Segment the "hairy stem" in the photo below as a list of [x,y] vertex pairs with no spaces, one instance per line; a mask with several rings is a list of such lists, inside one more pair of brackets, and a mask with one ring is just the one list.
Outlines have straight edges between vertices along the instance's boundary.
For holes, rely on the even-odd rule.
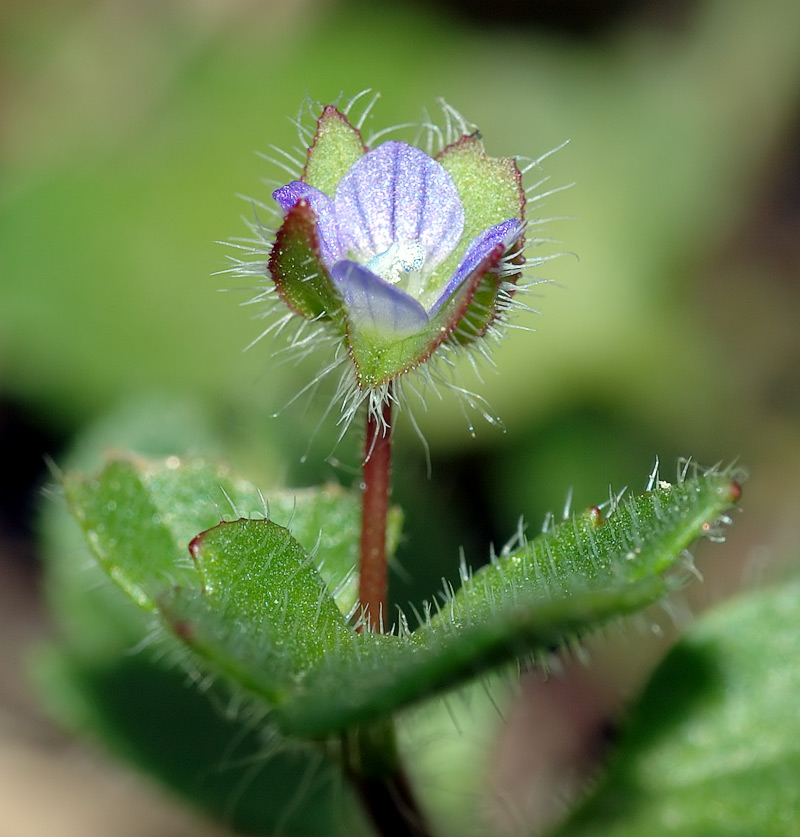
[[360,572],[359,595],[364,623],[369,631],[383,632],[386,619],[388,595],[388,574],[386,550],[387,517],[389,509],[391,458],[391,432],[392,410],[391,396],[383,404],[381,418],[368,412],[363,469],[362,507],[362,523],[360,547]]

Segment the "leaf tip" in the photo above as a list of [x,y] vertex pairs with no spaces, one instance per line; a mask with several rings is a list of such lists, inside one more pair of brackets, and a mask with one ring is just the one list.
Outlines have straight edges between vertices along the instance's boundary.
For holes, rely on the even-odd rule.
[[173,621],[169,621],[169,627],[171,631],[178,639],[187,644],[191,645],[195,639],[197,634],[195,624],[185,619],[179,619]]
[[232,524],[236,524],[244,522],[249,522],[248,518],[241,517],[234,521],[228,521],[222,520],[217,524],[201,532],[190,541],[188,548],[190,554],[192,558],[196,563],[201,556],[205,540],[209,534]]
[[201,552],[203,542],[207,533],[209,530],[205,530],[192,539],[188,546],[189,553],[194,561],[197,562]]
[[594,528],[598,528],[603,524],[604,520],[601,510],[598,506],[592,505],[587,509],[586,515],[590,523]]

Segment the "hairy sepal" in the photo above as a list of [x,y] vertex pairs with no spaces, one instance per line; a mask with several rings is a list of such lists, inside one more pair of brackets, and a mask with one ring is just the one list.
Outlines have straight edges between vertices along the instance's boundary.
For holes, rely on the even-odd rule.
[[347,334],[348,349],[357,369],[357,378],[361,389],[376,388],[393,380],[426,362],[441,344],[449,340],[460,345],[468,344],[483,335],[490,324],[497,316],[497,295],[503,282],[497,271],[504,253],[504,246],[496,246],[466,279],[439,311],[430,319],[427,326],[417,333],[399,338],[390,333],[363,329],[348,321]]
[[[463,205],[465,217],[465,225],[460,245],[440,269],[445,275],[454,273],[468,244],[483,231],[510,218],[524,219],[525,195],[522,183],[522,175],[514,159],[489,157],[478,134],[473,133],[462,137],[441,151],[436,158],[448,172],[454,181]],[[519,247],[523,247],[524,241],[519,239]]]
[[442,320],[442,327],[446,323],[451,323],[451,328],[438,328],[442,343],[446,340],[457,345],[467,345],[484,336],[490,325],[499,317],[498,296],[504,281],[499,272],[499,267],[506,248],[497,245],[487,256],[477,270],[473,272],[462,287],[444,307],[438,318]]
[[315,187],[327,195],[333,196],[342,178],[366,151],[360,133],[336,107],[328,105],[323,110],[318,120],[314,140],[307,153],[307,159],[302,178],[303,182]]
[[340,318],[342,309],[342,299],[321,258],[316,216],[306,200],[299,200],[289,211],[277,233],[268,263],[268,270],[278,293],[291,310],[309,320],[323,320]]

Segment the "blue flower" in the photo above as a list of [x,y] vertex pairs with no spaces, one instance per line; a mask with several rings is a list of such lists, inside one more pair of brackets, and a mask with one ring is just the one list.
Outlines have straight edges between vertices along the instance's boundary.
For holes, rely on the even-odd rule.
[[[456,112],[445,106],[446,134],[430,127],[428,151],[398,140],[365,144],[360,131],[364,117],[355,125],[336,106],[324,106],[311,132],[298,123],[305,159],[292,179],[273,192],[281,220],[274,232],[254,223],[258,239],[249,250],[269,256],[266,262],[236,261],[235,274],[267,276],[267,283],[257,300],[268,300],[283,311],[264,332],[290,333],[289,348],[306,353],[319,346],[334,344],[333,358],[307,388],[315,386],[321,375],[338,369],[342,374],[336,397],[341,400],[345,426],[364,401],[377,416],[388,397],[398,401],[398,391],[410,373],[422,374],[422,385],[450,382],[436,370],[452,369],[449,353],[473,346],[486,357],[485,336],[499,336],[523,271],[539,261],[525,258],[525,192],[516,159],[488,157],[480,137]],[[485,413],[481,399],[454,382],[452,388]],[[432,148],[435,137],[442,139],[437,154]],[[289,331],[292,319],[300,323],[296,332]]]
[[[468,242],[462,242],[465,223],[464,208],[455,183],[443,165],[419,149],[400,141],[387,141],[365,154],[344,174],[333,197],[297,179],[272,193],[283,210],[288,213],[300,200],[307,202],[316,219],[321,260],[343,299],[348,320],[353,328],[382,332],[387,337],[399,338],[423,331],[468,278],[486,262],[497,261],[523,233],[520,218],[509,218],[483,231]],[[461,255],[456,269],[443,277],[438,269],[458,249]]]

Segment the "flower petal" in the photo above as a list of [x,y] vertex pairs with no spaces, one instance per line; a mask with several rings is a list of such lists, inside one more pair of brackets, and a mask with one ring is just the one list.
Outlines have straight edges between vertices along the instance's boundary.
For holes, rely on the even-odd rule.
[[425,254],[425,272],[431,271],[453,251],[463,233],[464,213],[458,192],[452,179],[443,166],[419,149],[397,141],[388,141],[369,152],[356,162],[339,183],[334,200],[342,250],[365,260],[383,252],[396,243],[420,242]]
[[357,263],[349,260],[341,260],[334,265],[331,274],[338,285],[345,302],[348,318],[357,329],[374,331],[388,342],[399,336],[416,333],[428,325],[428,317],[423,307],[414,299]]
[[439,298],[430,309],[430,314],[435,315],[473,271],[477,269],[499,244],[503,246],[500,256],[507,250],[510,244],[522,234],[523,226],[517,218],[513,218],[498,224],[494,225],[477,236],[470,242],[458,267],[448,282]]
[[302,199],[306,201],[316,217],[318,226],[320,254],[327,267],[331,268],[336,261],[341,257],[341,248],[338,234],[333,201],[324,193],[315,187],[298,180],[294,180],[273,192],[273,196],[286,214]]

